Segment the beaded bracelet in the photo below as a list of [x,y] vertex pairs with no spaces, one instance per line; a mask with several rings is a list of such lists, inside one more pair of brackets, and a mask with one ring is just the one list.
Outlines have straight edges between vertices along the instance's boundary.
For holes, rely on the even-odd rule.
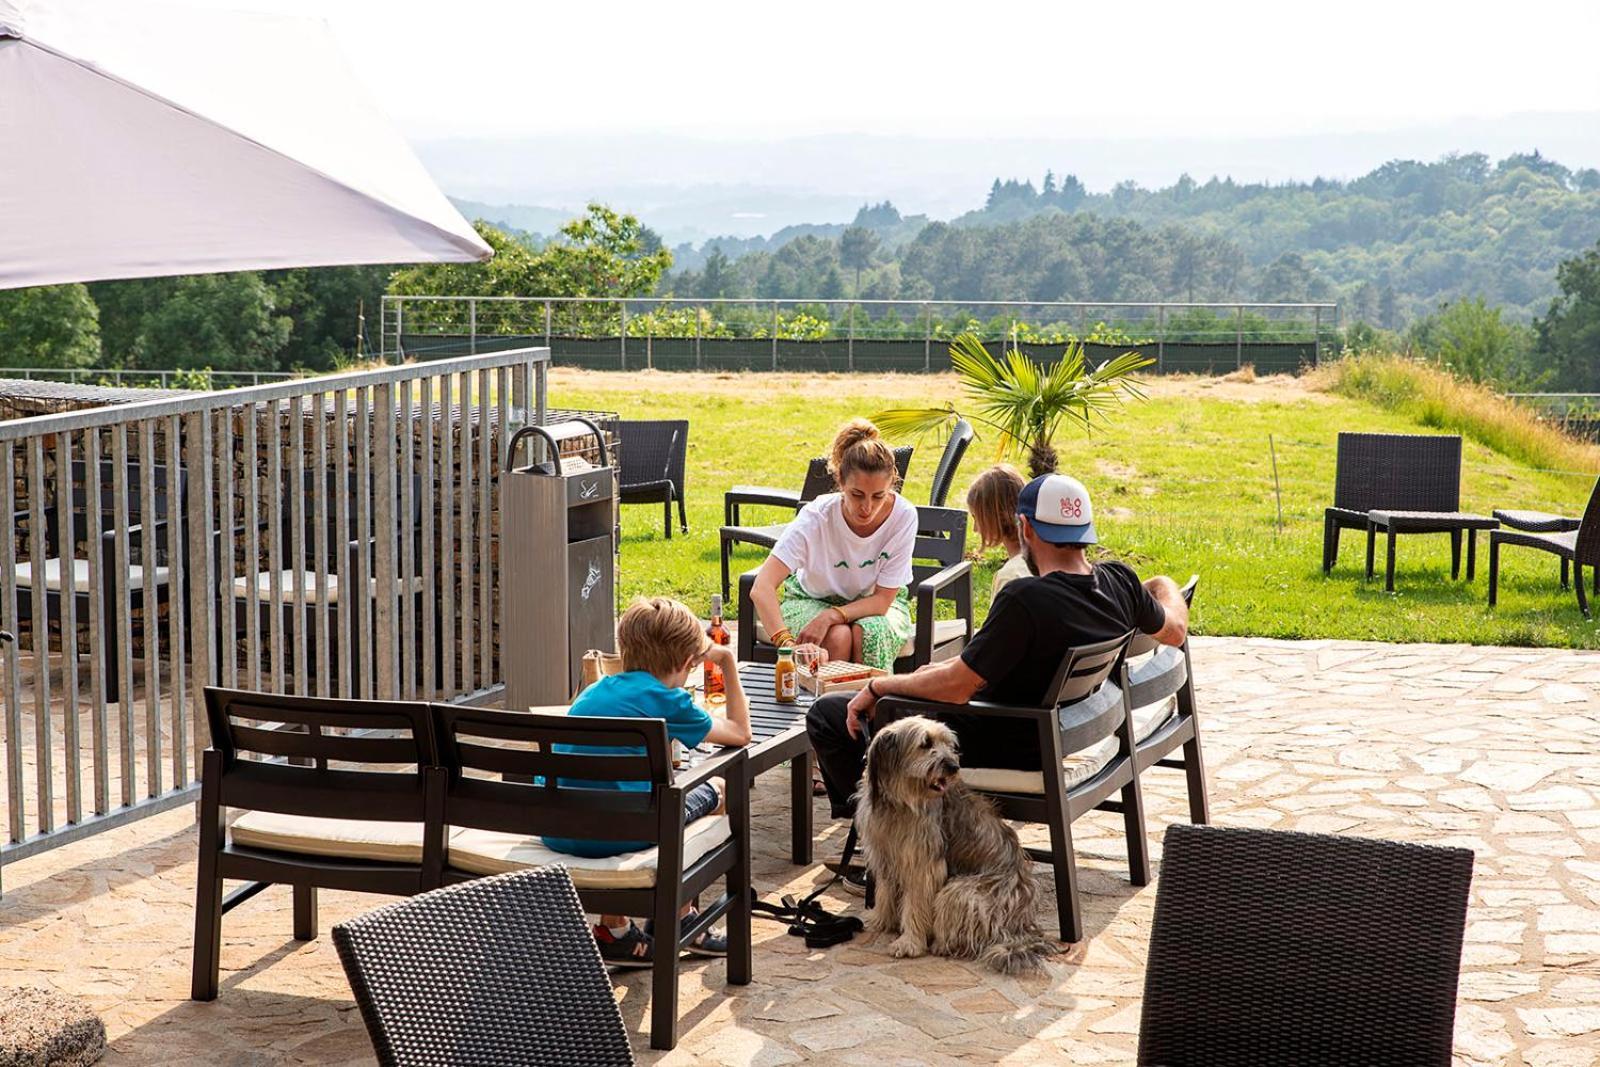
[[790,629],[784,628],[771,636],[772,643],[776,646],[792,645],[794,636]]

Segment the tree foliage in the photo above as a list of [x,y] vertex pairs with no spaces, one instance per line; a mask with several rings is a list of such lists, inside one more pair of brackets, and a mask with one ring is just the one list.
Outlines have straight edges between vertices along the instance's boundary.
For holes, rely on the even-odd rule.
[[1595,247],[1562,263],[1556,272],[1560,295],[1550,302],[1547,313],[1536,321],[1536,355],[1541,366],[1548,367],[1558,388],[1573,391],[1600,391],[1600,242]]
[[100,340],[97,308],[87,289],[81,283],[0,291],[0,367],[83,367],[97,364],[100,354]]

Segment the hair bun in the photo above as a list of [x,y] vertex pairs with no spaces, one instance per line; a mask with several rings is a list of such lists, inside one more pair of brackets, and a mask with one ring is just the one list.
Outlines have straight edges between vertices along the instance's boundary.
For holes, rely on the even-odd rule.
[[866,419],[857,418],[849,421],[837,432],[830,451],[829,468],[837,485],[842,487],[845,477],[853,471],[881,472],[895,470],[894,456],[875,425]]

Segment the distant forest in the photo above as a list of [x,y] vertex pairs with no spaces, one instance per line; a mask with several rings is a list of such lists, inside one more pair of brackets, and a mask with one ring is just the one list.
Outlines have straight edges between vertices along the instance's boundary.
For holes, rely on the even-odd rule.
[[1104,193],[1091,193],[1071,174],[994,181],[984,207],[945,223],[904,216],[890,203],[865,206],[850,225],[794,227],[769,239],[718,239],[673,249],[675,267],[661,282],[662,293],[685,296],[1077,301],[1336,301],[1344,305],[1344,320],[1396,331],[1450,302],[1481,297],[1513,321],[1526,322],[1543,313],[1557,294],[1556,267],[1600,241],[1600,170],[1573,170],[1534,151],[1493,162],[1484,154],[1454,154],[1432,163],[1393,161],[1351,181],[1319,179],[1307,183],[1243,184],[1217,177],[1200,184],[1186,175],[1170,186],[1152,191],[1127,181]]

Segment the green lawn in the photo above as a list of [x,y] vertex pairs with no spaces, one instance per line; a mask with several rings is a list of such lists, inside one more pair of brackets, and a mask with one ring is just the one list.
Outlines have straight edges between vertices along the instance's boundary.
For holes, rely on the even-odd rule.
[[[1375,406],[1268,379],[1252,383],[1189,379],[1155,383],[1151,399],[1132,404],[1104,432],[1057,441],[1063,469],[1080,477],[1093,493],[1104,550],[1133,564],[1142,574],[1201,575],[1194,625],[1203,634],[1600,647],[1595,625],[1582,620],[1571,593],[1558,591],[1555,557],[1510,549],[1503,558],[1500,606],[1487,608],[1487,535],[1480,536],[1477,580],[1450,582],[1447,535],[1401,537],[1395,595],[1383,592],[1381,541],[1376,582],[1363,581],[1364,535],[1346,530],[1338,567],[1328,579],[1320,571],[1322,508],[1332,501],[1335,437],[1339,430],[1419,431],[1421,427]],[[718,583],[718,540],[723,490],[736,483],[799,487],[808,457],[822,453],[838,423],[886,407],[954,399],[953,378],[585,373],[558,370],[552,377],[552,405],[618,410],[624,418],[690,419],[687,488],[690,535],[663,539],[658,506],[624,507],[620,591],[623,600],[645,592],[676,595],[704,614]],[[1587,498],[1594,474],[1536,472],[1468,439],[1464,449],[1462,508],[1485,513],[1501,505],[1578,514]],[[913,459],[906,491],[914,501],[925,501],[938,447],[925,441]],[[966,482],[993,459],[993,443],[980,437],[963,466],[950,502],[959,506]],[[981,618],[987,607],[989,577],[1001,559],[981,559],[975,580]],[[1269,437],[1275,444],[1283,505],[1279,529]],[[760,564],[761,553],[749,549],[735,556],[736,571]]]

